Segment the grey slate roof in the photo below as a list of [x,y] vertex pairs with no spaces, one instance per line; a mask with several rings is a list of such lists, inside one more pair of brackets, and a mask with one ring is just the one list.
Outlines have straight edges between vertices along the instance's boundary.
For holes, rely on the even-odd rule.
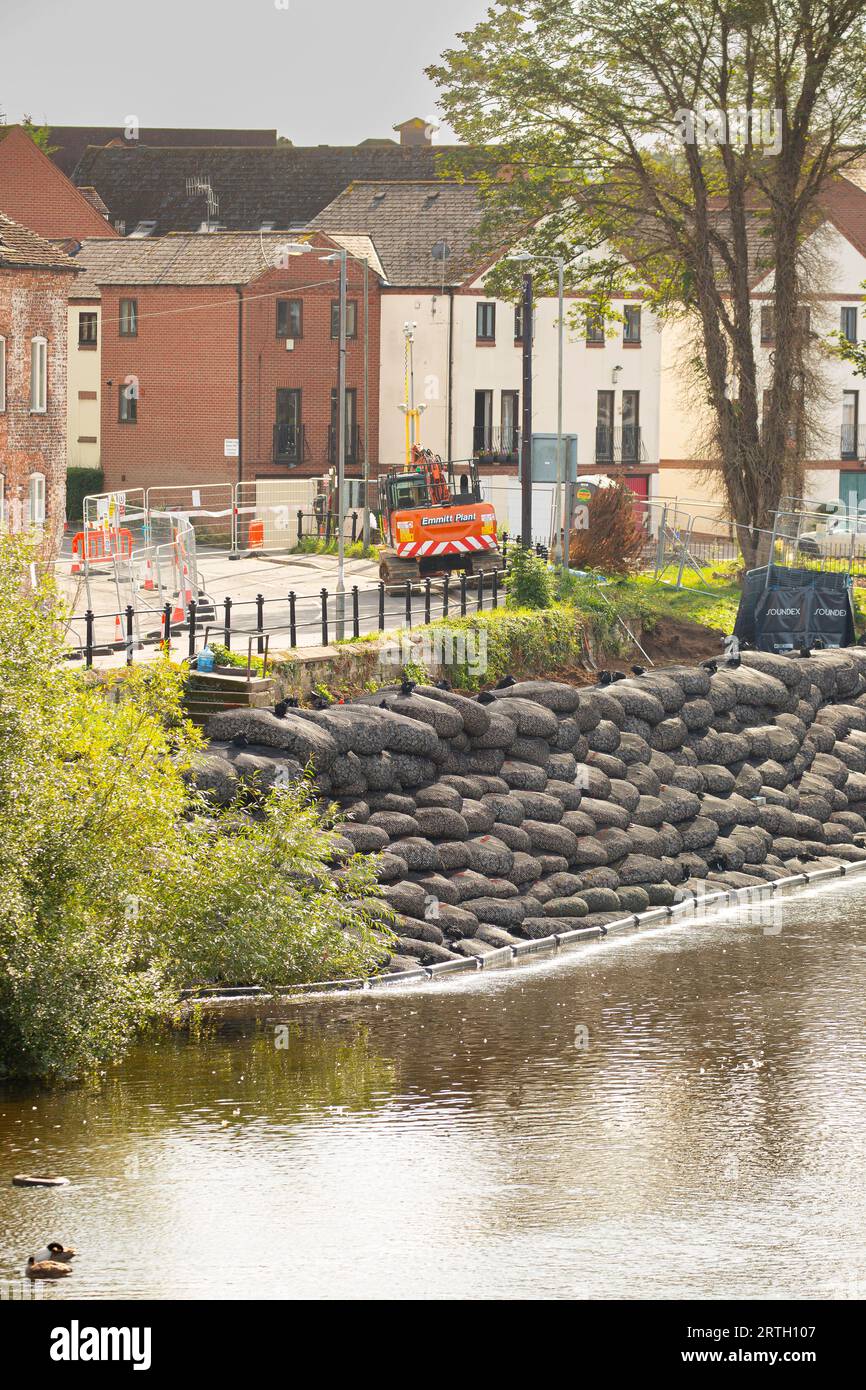
[[185,233],[144,240],[89,238],[83,242],[75,261],[86,271],[76,286],[76,297],[97,296],[99,285],[236,285],[248,283],[267,271],[289,239],[285,233],[247,233]]
[[[311,227],[334,233],[364,233],[373,240],[390,286],[437,286],[443,284],[459,284],[487,258],[476,242],[482,208],[477,187],[471,182],[449,182],[434,179],[399,182],[356,181],[312,220]],[[443,263],[432,254],[435,245],[445,243],[451,253]]]
[[34,232],[0,213],[0,268],[53,269],[74,272],[78,269],[76,262],[55,244],[41,237]]
[[[155,147],[188,146],[200,147],[227,146],[275,146],[277,138],[276,130],[223,130],[170,128],[141,128],[137,135],[137,143]],[[124,127],[93,126],[50,126],[50,145],[55,147],[49,158],[70,178],[88,146],[105,146],[114,141],[121,141],[128,147],[136,143],[126,139]]]
[[172,231],[196,231],[208,213],[203,195],[187,194],[187,178],[207,178],[220,206],[214,219],[230,230],[255,230],[265,221],[272,221],[278,230],[305,225],[355,179],[407,180],[435,178],[437,158],[447,152],[447,146],[414,147],[373,145],[301,147],[278,145],[271,148],[88,148],[72,176],[75,184],[93,186],[109,208],[112,222],[123,220],[127,234],[141,221],[155,219],[157,236]]

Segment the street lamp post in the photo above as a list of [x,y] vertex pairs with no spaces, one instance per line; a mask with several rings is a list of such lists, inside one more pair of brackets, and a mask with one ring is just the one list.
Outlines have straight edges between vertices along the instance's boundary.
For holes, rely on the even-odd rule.
[[521,542],[526,549],[532,546],[532,353],[533,281],[531,271],[523,276],[522,369],[523,392],[522,413],[521,461]]
[[555,528],[554,561],[558,557],[564,569],[568,569],[570,535],[567,514],[567,502],[568,488],[564,456],[563,423],[563,387],[564,281],[564,260],[561,256],[557,260],[558,299],[558,355],[557,388],[557,477],[555,499]]

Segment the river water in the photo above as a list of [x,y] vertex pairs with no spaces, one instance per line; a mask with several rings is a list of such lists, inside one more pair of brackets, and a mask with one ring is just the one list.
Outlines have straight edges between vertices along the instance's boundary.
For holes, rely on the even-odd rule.
[[[585,946],[546,961],[426,987],[290,1003],[257,1018],[237,1014],[199,1042],[173,1037],[140,1047],[96,1089],[53,1094],[0,1091],[0,1279],[17,1280],[28,1254],[53,1237],[80,1249],[71,1279],[45,1287],[45,1298],[521,1297],[866,1298],[866,886],[852,880],[783,903],[773,919],[742,912]],[[65,1173],[67,1189],[22,1190],[6,1185],[15,1171]]]

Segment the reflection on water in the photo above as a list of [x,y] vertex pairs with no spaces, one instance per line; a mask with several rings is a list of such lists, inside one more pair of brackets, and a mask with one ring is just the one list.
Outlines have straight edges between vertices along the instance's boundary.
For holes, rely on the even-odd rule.
[[[781,932],[767,932],[748,913],[591,946],[552,961],[420,989],[298,1002],[259,1019],[237,1015],[204,1042],[169,1039],[141,1047],[96,1090],[53,1095],[0,1092],[0,1278],[17,1278],[29,1252],[53,1237],[81,1250],[71,1279],[46,1288],[46,1297],[131,1297],[861,1297],[866,1296],[864,967],[866,963],[866,886],[835,885],[784,906]],[[42,1168],[70,1177],[66,1190],[19,1190],[4,1185],[14,1172]]]

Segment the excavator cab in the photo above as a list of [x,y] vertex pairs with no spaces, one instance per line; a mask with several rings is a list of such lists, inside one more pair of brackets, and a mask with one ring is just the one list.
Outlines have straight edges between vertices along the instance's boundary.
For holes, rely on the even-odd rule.
[[445,463],[431,452],[414,445],[409,466],[404,470],[395,470],[379,476],[380,530],[385,543],[380,549],[380,576],[387,581],[396,582],[463,569],[472,574],[502,566],[496,540],[496,520],[493,506],[483,499],[476,460]]

